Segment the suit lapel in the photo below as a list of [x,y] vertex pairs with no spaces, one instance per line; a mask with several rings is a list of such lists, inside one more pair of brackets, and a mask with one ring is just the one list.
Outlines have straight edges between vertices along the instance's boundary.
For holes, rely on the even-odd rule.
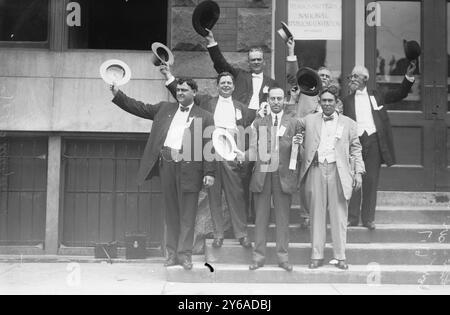
[[217,96],[216,98],[212,98],[210,102],[210,107],[212,115],[215,115],[215,112],[217,108],[219,98]]
[[317,136],[320,140],[321,138],[322,126],[323,118],[322,114],[317,114],[316,117],[316,123],[314,124],[315,128],[316,138]]
[[347,115],[347,116],[355,121],[356,121],[356,115],[355,102],[355,98],[356,94],[352,94],[349,100]]

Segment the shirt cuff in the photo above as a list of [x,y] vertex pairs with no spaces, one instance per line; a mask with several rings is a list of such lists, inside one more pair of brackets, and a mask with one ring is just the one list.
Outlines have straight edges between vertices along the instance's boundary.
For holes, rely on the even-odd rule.
[[219,43],[215,42],[206,46],[208,47],[206,48],[211,48],[217,46],[218,44]]
[[165,85],[168,86],[175,81],[175,77],[174,76],[170,76],[168,80],[166,81]]
[[415,82],[415,78],[416,77],[412,76],[405,75],[406,78],[409,82],[414,83]]
[[287,61],[290,62],[296,62],[297,60],[297,56],[295,55],[293,56],[287,56]]

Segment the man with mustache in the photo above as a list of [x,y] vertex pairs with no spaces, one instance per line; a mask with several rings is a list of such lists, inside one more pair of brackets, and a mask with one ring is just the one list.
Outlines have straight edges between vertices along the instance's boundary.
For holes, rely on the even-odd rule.
[[349,210],[349,226],[358,226],[361,218],[363,226],[371,230],[376,230],[375,219],[375,213],[377,201],[377,192],[381,165],[385,164],[389,167],[396,163],[392,130],[387,110],[387,105],[398,102],[407,97],[410,90],[415,81],[414,74],[416,67],[416,62],[411,62],[407,70],[406,75],[400,87],[383,94],[376,91],[368,91],[367,85],[370,77],[368,69],[363,66],[357,66],[353,69],[350,79],[349,88],[353,93],[344,99],[344,114],[357,122],[358,128],[358,135],[363,148],[363,157],[366,169],[366,173],[363,178],[362,193],[355,193],[350,203]]

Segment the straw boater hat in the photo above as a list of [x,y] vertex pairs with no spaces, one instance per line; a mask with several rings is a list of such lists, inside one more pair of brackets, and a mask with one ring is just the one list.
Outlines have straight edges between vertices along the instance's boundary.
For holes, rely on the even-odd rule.
[[102,78],[106,83],[110,85],[114,83],[118,86],[121,86],[126,84],[130,81],[131,77],[131,70],[128,65],[124,62],[120,60],[112,59],[113,60],[108,60],[103,63],[100,68],[100,74]]
[[282,26],[282,28],[278,30],[278,33],[282,38],[285,42],[288,42],[292,37],[293,39],[293,35],[292,33],[289,29],[287,24],[283,22],[281,22]]
[[164,64],[166,65],[170,65],[170,66],[174,64],[174,56],[172,52],[168,47],[161,43],[156,42],[152,44],[151,60],[154,65],[158,67],[159,66]]
[[217,153],[226,161],[232,161],[236,158],[237,154],[236,155],[237,146],[233,136],[225,129],[217,128],[213,133],[212,139],[214,148]]

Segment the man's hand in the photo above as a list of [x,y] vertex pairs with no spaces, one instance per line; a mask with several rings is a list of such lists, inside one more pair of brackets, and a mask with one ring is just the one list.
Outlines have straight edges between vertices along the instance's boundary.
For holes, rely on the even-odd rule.
[[110,89],[114,97],[116,96],[119,91],[119,87],[118,89],[116,82],[114,82],[110,85]]
[[164,64],[160,66],[159,69],[161,73],[166,79],[168,81],[174,78],[170,70],[170,66],[168,65],[164,65]]
[[211,176],[205,176],[203,180],[203,183],[206,188],[209,188],[213,186],[215,181],[215,178]]
[[408,67],[406,74],[406,76],[410,77],[414,77],[414,72],[416,71],[417,67],[417,61],[415,60],[416,61],[411,61],[409,66]]
[[362,175],[360,174],[355,174],[353,181],[353,187],[355,191],[359,191],[361,189],[362,185]]
[[205,36],[205,40],[206,39],[208,43],[208,45],[211,45],[216,43],[214,36],[211,30],[205,28],[205,29],[208,33],[208,34],[209,35]]
[[289,54],[289,56],[294,56],[295,54],[295,42],[294,38],[290,38],[288,42],[287,43],[288,50]]
[[303,134],[296,134],[298,135],[294,136],[293,140],[294,144],[299,145],[303,144],[304,138]]

